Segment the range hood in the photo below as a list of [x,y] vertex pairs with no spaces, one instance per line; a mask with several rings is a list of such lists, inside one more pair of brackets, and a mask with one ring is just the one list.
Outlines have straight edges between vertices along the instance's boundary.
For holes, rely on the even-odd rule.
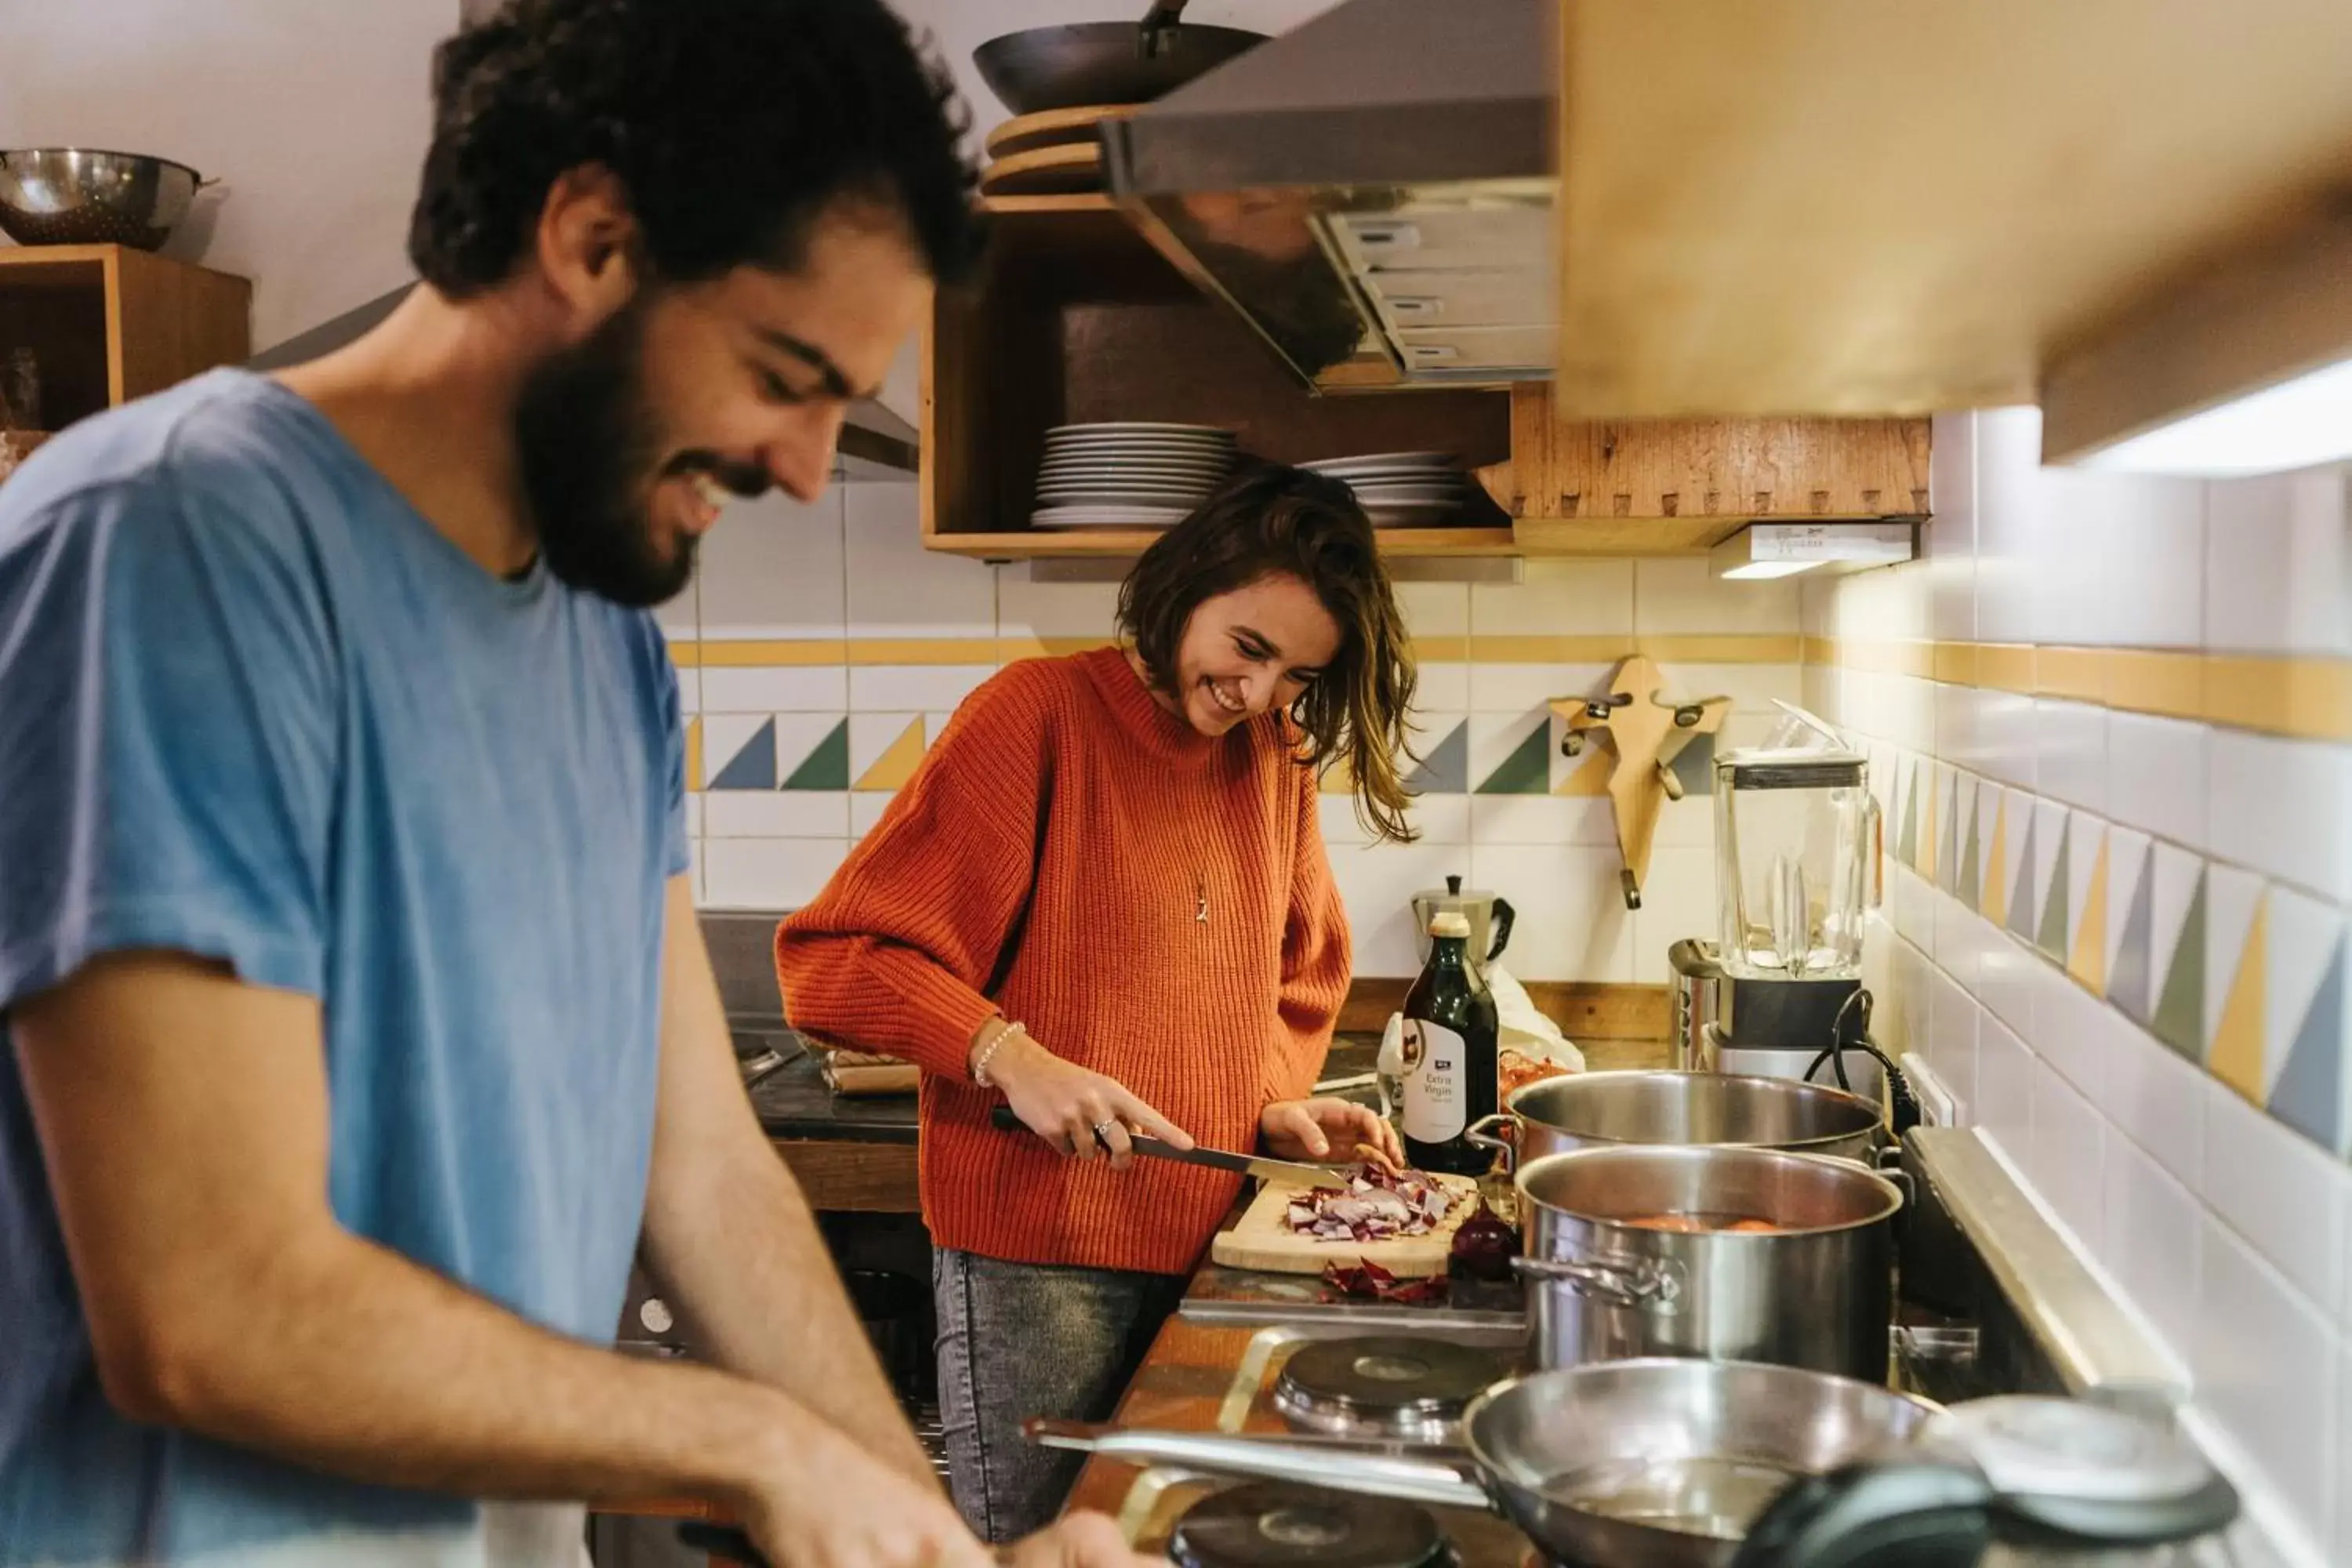
[[1553,6],[1549,0],[1349,0],[1104,129],[1110,188],[1160,250],[1186,274],[1234,306],[1296,374],[1320,390],[1502,384],[1549,377],[1558,356],[1554,225]]
[[[838,442],[839,477],[846,480],[903,479],[918,468],[919,431],[878,401],[866,399],[851,404]],[[247,362],[247,368],[266,373],[312,360],[352,342],[387,317],[417,284],[412,281],[277,344]]]

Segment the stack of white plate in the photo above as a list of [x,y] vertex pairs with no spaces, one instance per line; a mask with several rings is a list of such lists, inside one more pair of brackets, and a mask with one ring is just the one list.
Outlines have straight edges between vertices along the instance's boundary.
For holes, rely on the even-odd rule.
[[1234,433],[1217,427],[1157,423],[1102,423],[1057,426],[1047,432],[1031,523],[1041,529],[1165,528],[1184,518],[1227,476],[1236,461]]
[[1352,489],[1375,527],[1428,527],[1452,521],[1468,502],[1471,480],[1454,454],[1432,452],[1403,452],[1326,459],[1301,465],[1307,468],[1342,480]]

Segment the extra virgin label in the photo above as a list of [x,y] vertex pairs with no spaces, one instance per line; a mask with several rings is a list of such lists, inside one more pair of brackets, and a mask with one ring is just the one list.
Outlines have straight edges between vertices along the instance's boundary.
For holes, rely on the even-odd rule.
[[1430,1021],[1407,1017],[1402,1021],[1403,1109],[1402,1123],[1405,1136],[1420,1143],[1443,1144],[1461,1136],[1467,1125],[1468,1063],[1464,1037],[1454,1030]]

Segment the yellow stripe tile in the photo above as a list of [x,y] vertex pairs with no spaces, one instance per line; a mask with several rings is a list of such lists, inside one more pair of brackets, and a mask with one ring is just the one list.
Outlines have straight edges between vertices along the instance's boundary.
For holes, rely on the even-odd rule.
[[1466,637],[1469,659],[1482,663],[1591,664],[1612,663],[1633,651],[1633,637],[1628,636],[1487,635]]
[[2029,695],[2034,691],[2035,648],[2032,645],[2013,644],[1979,644],[1977,648],[1978,685],[1983,688]]
[[914,719],[896,740],[856,780],[852,788],[860,791],[894,791],[903,787],[913,775],[924,754],[924,723],[920,718]]
[[1701,634],[1694,635],[1642,635],[1633,639],[1634,651],[1661,662],[1734,664],[1776,664],[1799,662],[1802,656],[1802,639],[1797,636],[1751,636]]
[[851,638],[845,646],[845,662],[854,666],[928,666],[985,665],[996,663],[996,637],[917,638]]
[[1464,662],[1472,658],[1470,637],[1464,634],[1442,634],[1430,636],[1414,636],[1412,640],[1412,650],[1417,663]]
[[2035,650],[2033,664],[2036,691],[2044,695],[2102,704],[2105,700],[2108,650],[2083,647],[2044,647]]
[[2334,740],[2352,739],[2352,663],[2333,660],[2273,658],[2214,655],[2206,657],[2202,716],[2210,721],[2302,738]]
[[2251,1103],[2261,1107],[2265,1101],[2263,1050],[2267,900],[2258,905],[2219,1022],[2216,1026],[2207,1060],[2210,1070]]
[[839,638],[811,638],[807,639],[736,639],[705,640],[698,645],[700,665],[712,668],[782,668],[835,666],[845,663],[845,642]]
[[1978,684],[1978,645],[1968,642],[1945,642],[1934,645],[1935,652],[1933,679],[1945,683],[1967,686]]
[[2109,654],[2106,700],[2110,707],[2137,712],[2190,719],[2203,717],[2206,657],[2196,654],[2172,650],[2117,649]]
[[2107,895],[2110,853],[2108,836],[2102,830],[2084,907],[2077,921],[2074,946],[2067,965],[2070,973],[2095,995],[2105,996],[2105,956]]
[[698,715],[688,720],[685,731],[685,745],[686,787],[689,790],[700,790],[703,786],[702,756],[702,719]]

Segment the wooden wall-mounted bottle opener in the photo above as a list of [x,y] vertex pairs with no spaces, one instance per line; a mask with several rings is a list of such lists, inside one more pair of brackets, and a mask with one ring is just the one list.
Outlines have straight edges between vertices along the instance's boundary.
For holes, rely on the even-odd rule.
[[1639,909],[1658,816],[1664,799],[1680,799],[1684,790],[1670,766],[1676,754],[1696,736],[1717,732],[1730,711],[1731,699],[1722,695],[1678,702],[1666,699],[1664,679],[1654,660],[1635,654],[1622,660],[1611,678],[1605,698],[1557,698],[1549,707],[1568,723],[1561,748],[1568,757],[1579,757],[1594,731],[1606,733],[1618,757],[1608,784],[1623,866],[1621,880],[1626,908]]

